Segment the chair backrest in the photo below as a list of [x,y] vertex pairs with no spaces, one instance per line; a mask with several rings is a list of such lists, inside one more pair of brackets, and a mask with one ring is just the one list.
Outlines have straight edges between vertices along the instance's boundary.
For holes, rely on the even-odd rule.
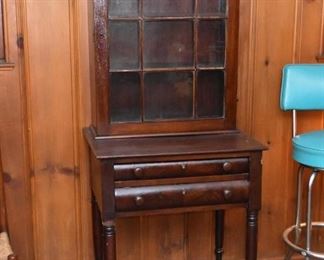
[[324,110],[324,64],[293,64],[289,65],[286,65],[283,70],[280,104],[281,109],[286,110]]

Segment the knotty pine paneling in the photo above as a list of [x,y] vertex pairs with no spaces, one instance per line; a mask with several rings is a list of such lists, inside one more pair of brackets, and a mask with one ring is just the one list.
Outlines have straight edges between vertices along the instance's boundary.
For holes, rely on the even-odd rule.
[[76,126],[76,120],[75,109],[77,96],[74,90],[76,82],[74,77],[76,70],[74,62],[74,39],[72,33],[75,25],[71,20],[72,1],[26,1],[25,17],[26,21],[26,58],[28,62],[26,69],[28,76],[27,100],[29,112],[29,119],[31,164],[33,169],[32,187],[35,247],[35,259],[39,260],[56,259],[81,259],[80,251],[79,188],[78,152],[77,139],[79,135],[79,130]]
[[27,129],[26,115],[25,92],[23,77],[23,67],[22,52],[18,48],[16,44],[17,36],[22,31],[19,16],[21,10],[20,5],[16,1],[2,0],[3,15],[4,21],[4,38],[6,59],[0,63],[0,141],[2,162],[4,174],[4,180],[6,199],[7,213],[11,242],[15,252],[19,252],[20,259],[34,259],[33,250],[34,246],[32,218],[31,187],[31,175],[28,150]]
[[186,214],[174,214],[176,215],[162,216],[158,216],[146,217],[142,223],[143,236],[142,237],[143,248],[142,259],[151,259],[172,260],[185,259],[186,241]]
[[119,232],[117,238],[117,255],[118,259],[130,259],[139,260],[143,259],[142,254],[146,248],[142,248],[143,243],[141,243],[142,235],[141,225],[141,221],[143,221],[143,217],[138,218],[132,217],[121,220],[117,221],[116,229],[121,231]]
[[[7,1],[12,9],[8,9],[6,15],[11,21],[8,28],[11,33],[9,53],[11,61],[17,63],[15,67],[0,71],[0,135],[4,170],[8,173],[6,187],[13,245],[24,260],[45,259],[92,260],[89,176],[87,147],[82,137],[81,128],[90,124],[91,115],[90,108],[89,50],[87,22],[88,5],[85,1],[19,1],[19,6],[13,1]],[[270,147],[263,157],[263,196],[260,220],[259,259],[283,259],[284,247],[281,237],[282,232],[292,221],[295,180],[293,171],[295,167],[290,154],[291,119],[289,113],[279,111],[279,100],[281,69],[284,64],[295,62],[315,62],[315,56],[323,51],[323,0],[287,0],[283,1],[257,0],[241,0],[240,25],[238,110],[237,117],[238,126]],[[190,260],[213,259],[214,221],[212,212],[197,213],[123,219],[118,221],[118,256],[120,260],[185,259]],[[225,247],[225,259],[244,259],[244,210],[237,209],[226,212]],[[310,119],[301,113],[299,127],[301,131],[324,126],[323,113],[312,113]],[[21,22],[25,38],[25,52],[20,54],[14,43]],[[25,62],[25,71],[20,70],[19,53]],[[315,200],[323,199],[323,191]]]
[[[262,142],[268,145],[269,149],[263,156],[263,189],[262,210],[260,214],[259,251],[260,256],[267,258],[275,257],[283,253],[284,246],[281,237],[282,232],[287,225],[286,219],[291,218],[287,215],[292,211],[290,201],[291,191],[291,187],[293,180],[291,172],[290,147],[291,129],[289,115],[282,112],[279,107],[279,98],[281,78],[281,70],[284,64],[292,62],[294,59],[295,25],[296,21],[297,1],[293,0],[277,1],[268,1],[264,0],[255,2],[256,13],[254,41],[255,39],[254,54],[254,76],[252,80],[253,95],[252,100],[253,104],[252,115],[252,135]],[[271,246],[268,244],[271,240]]]
[[88,1],[73,1],[70,10],[71,15],[70,22],[74,24],[73,41],[74,52],[75,80],[73,95],[75,102],[75,110],[74,112],[76,119],[75,129],[76,133],[76,145],[75,160],[79,170],[79,179],[77,184],[76,191],[78,193],[79,213],[78,217],[80,222],[79,226],[78,235],[80,251],[80,259],[89,260],[94,258],[92,248],[92,231],[91,208],[91,193],[89,187],[89,154],[88,145],[84,141],[82,129],[91,124],[91,117],[90,84],[90,62],[89,35],[91,35],[91,31],[84,29],[88,27]]
[[[187,232],[185,235],[187,242],[185,246],[186,248],[186,259],[200,259],[198,258],[209,260],[213,259],[211,253],[214,249],[214,224],[215,226],[214,219],[214,214],[207,212],[199,212],[187,214],[187,223],[186,221]],[[203,225],[199,225],[199,223],[203,223]]]

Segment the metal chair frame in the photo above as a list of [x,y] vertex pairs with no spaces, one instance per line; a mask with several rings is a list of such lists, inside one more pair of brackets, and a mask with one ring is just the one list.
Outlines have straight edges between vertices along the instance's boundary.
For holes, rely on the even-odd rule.
[[[296,212],[296,216],[295,225],[290,226],[285,230],[283,234],[283,238],[288,247],[292,249],[305,257],[306,260],[310,260],[310,257],[321,259],[324,259],[324,253],[316,252],[311,250],[311,244],[312,227],[324,227],[324,222],[312,222],[312,197],[313,185],[315,181],[318,174],[319,173],[324,171],[324,169],[310,167],[305,165],[300,164],[298,171],[297,178],[297,189]],[[313,170],[308,180],[306,218],[306,222],[301,223],[302,197],[302,184],[304,169],[309,168]],[[300,239],[301,228],[306,228],[306,242],[305,249],[297,245],[297,244]],[[292,119],[293,117],[293,130],[292,128],[294,138],[297,133],[297,114],[296,110],[292,110],[293,114]],[[291,242],[288,237],[291,232],[295,231],[295,241]],[[288,260],[292,257],[292,251],[290,250],[286,253],[285,259]]]

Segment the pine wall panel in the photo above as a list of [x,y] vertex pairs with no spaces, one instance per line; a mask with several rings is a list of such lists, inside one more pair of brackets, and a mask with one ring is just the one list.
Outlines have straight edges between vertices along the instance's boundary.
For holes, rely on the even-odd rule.
[[[4,0],[5,13],[6,51],[14,65],[0,67],[0,135],[3,164],[6,175],[6,188],[10,230],[14,247],[22,259],[29,260],[93,260],[92,251],[88,151],[80,130],[91,123],[90,74],[91,51],[89,51],[88,0],[26,0],[22,1]],[[316,57],[323,52],[324,18],[324,0],[240,0],[239,75],[237,126],[270,147],[263,157],[263,196],[259,222],[259,259],[282,259],[285,251],[281,236],[283,230],[293,222],[295,178],[293,172],[296,167],[290,156],[291,119],[290,114],[279,109],[281,70],[284,64],[316,62]],[[197,213],[123,219],[118,221],[118,255],[120,260],[157,260],[164,259],[213,260],[214,220],[212,212]],[[225,259],[239,260],[244,258],[245,211],[240,209],[226,212],[225,237]],[[324,127],[323,113],[301,113],[299,131]],[[18,33],[23,32],[25,40],[24,51],[18,49],[15,42]],[[316,188],[319,192],[315,202],[318,206],[324,198],[323,181]],[[324,217],[323,206],[317,210],[316,215]]]
[[31,176],[29,159],[26,117],[26,102],[25,85],[23,80],[24,76],[23,63],[23,51],[16,45],[17,37],[22,31],[20,16],[20,6],[14,1],[10,1],[2,0],[3,21],[5,50],[5,59],[0,62],[0,143],[6,195],[6,205],[8,209],[9,229],[11,233],[12,243],[13,247],[19,251],[22,259],[33,259],[33,240],[33,231],[31,185]]
[[77,133],[75,128],[73,87],[74,83],[73,79],[74,71],[72,57],[73,51],[71,36],[72,25],[70,21],[70,1],[27,1],[25,6],[26,30],[26,58],[28,62],[25,70],[28,74],[27,89],[27,100],[29,112],[29,132],[32,172],[33,215],[34,219],[35,253],[36,259],[60,259],[63,255],[65,259],[79,259],[78,236],[79,222],[77,216],[79,207],[76,190],[78,172],[75,159],[75,137]]

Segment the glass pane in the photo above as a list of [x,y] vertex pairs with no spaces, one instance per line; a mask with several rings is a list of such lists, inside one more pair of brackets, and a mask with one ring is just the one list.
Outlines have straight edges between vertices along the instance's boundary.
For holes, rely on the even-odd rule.
[[224,16],[226,13],[226,0],[199,0],[198,3],[198,11],[200,16]]
[[209,20],[199,21],[198,32],[198,66],[224,66],[225,60],[225,29],[226,25],[225,20],[217,20],[211,21]]
[[111,21],[109,26],[110,32],[110,70],[123,69],[139,69],[139,53],[138,49],[139,39],[138,22],[130,21]]
[[224,71],[198,71],[197,90],[197,116],[201,118],[223,117],[224,113]]
[[138,0],[110,0],[109,3],[109,16],[112,17],[134,17],[138,16]]
[[148,68],[181,67],[193,66],[193,25],[191,21],[152,21],[150,22],[145,22],[144,29],[144,67]]
[[193,82],[193,77],[192,72],[159,72],[155,73],[146,73],[144,76],[144,120],[151,120],[176,119],[185,118],[192,118],[193,110],[193,90],[192,86]]
[[159,17],[168,16],[172,17],[187,16],[193,16],[194,2],[193,0],[143,0],[143,4],[144,16],[149,16],[147,17],[156,16],[161,16]]
[[110,73],[110,112],[112,122],[118,122],[141,121],[141,98],[140,81],[140,77],[138,73]]

